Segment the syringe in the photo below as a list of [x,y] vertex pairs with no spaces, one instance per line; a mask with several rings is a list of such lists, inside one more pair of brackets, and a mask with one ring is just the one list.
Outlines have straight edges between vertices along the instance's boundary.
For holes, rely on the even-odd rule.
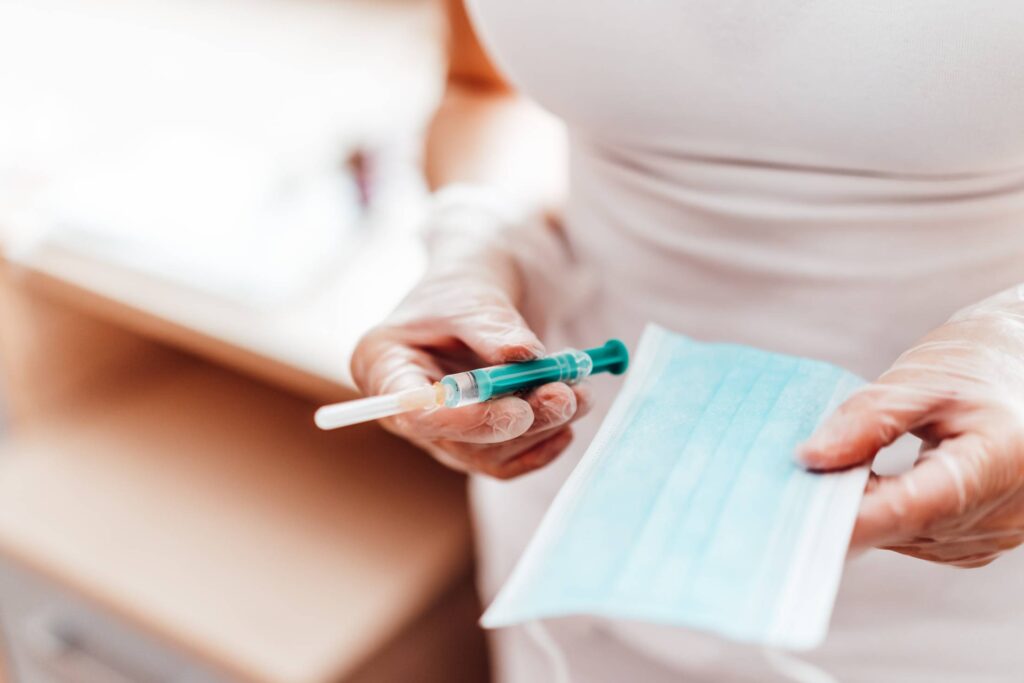
[[443,407],[454,408],[474,404],[552,382],[576,383],[591,375],[606,372],[621,374],[628,368],[628,349],[620,340],[611,339],[602,346],[586,350],[567,349],[537,360],[488,367],[447,375],[437,382],[388,394],[350,401],[321,407],[315,414],[315,423],[320,429],[329,430],[391,416],[410,411]]

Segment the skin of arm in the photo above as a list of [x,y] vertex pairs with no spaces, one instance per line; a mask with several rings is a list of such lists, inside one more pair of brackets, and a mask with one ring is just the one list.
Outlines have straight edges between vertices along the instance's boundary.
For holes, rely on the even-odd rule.
[[549,213],[560,204],[565,185],[566,150],[564,130],[556,120],[516,93],[501,76],[484,51],[473,29],[462,0],[445,0],[448,21],[449,63],[445,93],[429,129],[426,144],[425,170],[428,181],[433,189],[454,183],[484,184],[511,194],[534,210]]

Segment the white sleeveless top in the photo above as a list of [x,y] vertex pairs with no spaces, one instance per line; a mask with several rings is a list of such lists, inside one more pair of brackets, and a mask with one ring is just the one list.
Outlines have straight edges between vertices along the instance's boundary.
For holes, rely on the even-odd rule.
[[[599,288],[583,315],[562,321],[549,343],[581,345],[615,335],[634,345],[645,322],[652,321],[701,339],[728,340],[832,361],[871,379],[885,369],[899,353],[958,309],[1024,280],[1024,3],[1017,0],[777,0],[759,3],[739,0],[469,0],[477,28],[498,65],[520,89],[568,123],[571,145],[571,180],[565,227],[578,264],[598,274]],[[827,646],[812,657],[845,681],[1024,681],[1024,550],[980,570],[957,570],[878,551],[850,563]],[[537,520],[596,429],[598,417],[581,422],[574,450],[544,471],[507,485],[474,481],[485,592],[492,591],[510,569]],[[733,647],[694,635],[688,647],[681,639],[671,664],[697,680],[727,680],[749,664],[751,680],[772,680]],[[575,664],[586,661],[587,633],[566,646]],[[615,384],[595,379],[601,413],[610,402]]]

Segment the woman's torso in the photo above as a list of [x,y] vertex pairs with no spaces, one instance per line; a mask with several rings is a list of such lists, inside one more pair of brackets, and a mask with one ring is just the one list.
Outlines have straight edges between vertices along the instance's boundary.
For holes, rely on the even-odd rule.
[[474,0],[471,5],[489,49],[516,85],[568,123],[572,142],[571,191],[566,226],[580,263],[601,271],[602,297],[613,318],[655,319],[696,336],[725,338],[827,358],[868,375],[879,372],[904,347],[959,307],[1024,279],[1024,4],[1008,1],[783,0],[769,3],[644,0],[632,2]]
[[[907,0],[899,1],[780,0],[766,3],[647,0],[614,3],[606,0],[470,0],[475,21],[491,53],[514,84],[568,123],[571,140],[571,188],[565,223],[576,261],[597,275],[595,297],[555,331],[555,343],[587,344],[609,335],[635,342],[647,320],[699,338],[728,340],[829,360],[871,378],[921,335],[956,310],[1024,279],[1024,3],[992,0]],[[991,576],[1013,591],[1012,608],[1024,606],[1021,578],[1008,587],[998,564],[969,580],[951,578],[968,574],[889,556],[868,563],[863,594],[878,593],[870,575],[885,570],[895,582],[924,577],[993,605],[932,611],[933,620],[975,609],[988,620],[1000,618]],[[490,495],[542,510],[583,449],[579,448],[546,471]],[[611,402],[614,384],[596,382],[601,410]],[[598,420],[583,423],[577,443],[586,445]],[[841,598],[836,627],[842,632],[844,609]],[[859,586],[860,577],[852,570],[846,585]]]

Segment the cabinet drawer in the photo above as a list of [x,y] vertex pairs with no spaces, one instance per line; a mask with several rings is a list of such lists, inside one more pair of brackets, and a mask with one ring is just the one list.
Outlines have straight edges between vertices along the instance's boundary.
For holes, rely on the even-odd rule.
[[0,615],[7,644],[10,683],[227,683],[228,679],[218,675],[179,652],[134,629],[43,578],[34,576],[5,558],[0,558]]

